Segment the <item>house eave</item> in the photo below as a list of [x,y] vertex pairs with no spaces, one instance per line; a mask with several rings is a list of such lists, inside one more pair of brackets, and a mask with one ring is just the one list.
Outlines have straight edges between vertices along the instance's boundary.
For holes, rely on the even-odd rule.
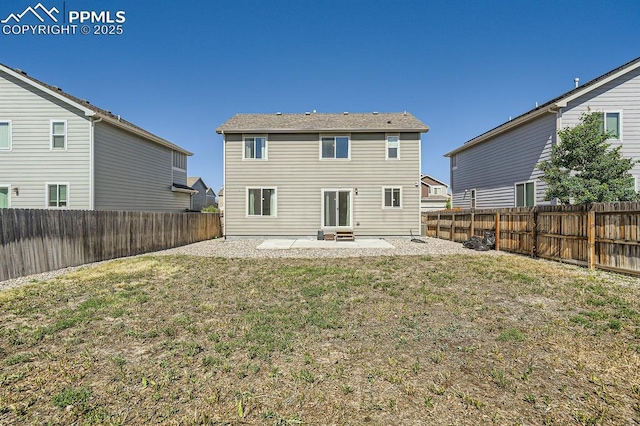
[[112,117],[102,114],[97,114],[104,122],[108,123],[128,132],[132,133],[147,140],[151,141],[155,143],[171,149],[175,151],[180,152],[188,156],[192,156],[193,153],[178,146],[164,139],[145,131],[139,130],[124,123]]
[[392,133],[390,132],[403,133],[427,133],[429,129],[428,127],[424,128],[382,128],[378,129],[370,128],[335,129],[334,128],[320,129],[298,128],[295,129],[291,128],[256,129],[216,129],[216,133],[221,134],[265,133],[337,133],[341,132],[348,133],[358,133],[381,132]]
[[640,58],[637,58],[632,61],[620,67],[566,93],[546,103],[535,109],[525,113],[516,118],[470,140],[461,146],[445,154],[444,157],[449,157],[486,141],[498,135],[528,122],[542,115],[547,112],[556,113],[557,109],[566,107],[568,103],[618,78],[623,75],[640,68]]
[[196,194],[200,191],[193,189],[188,189],[179,187],[172,185],[171,187],[171,191],[174,192],[187,193],[192,194]]
[[463,145],[445,154],[444,157],[449,157],[486,141],[496,136],[511,130],[547,113],[551,112],[555,113],[557,111],[552,111],[553,108],[557,108],[557,104],[547,105],[520,116],[489,131],[467,142]]
[[96,112],[84,106],[79,103],[75,102],[68,98],[44,86],[37,84],[26,76],[21,74],[6,66],[0,65],[0,70],[25,83],[69,105],[82,111],[86,117],[91,117],[96,115]]

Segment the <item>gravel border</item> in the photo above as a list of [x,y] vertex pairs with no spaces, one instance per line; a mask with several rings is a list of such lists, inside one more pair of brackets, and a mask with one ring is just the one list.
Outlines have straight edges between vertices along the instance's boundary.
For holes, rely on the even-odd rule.
[[[150,255],[189,255],[205,257],[246,258],[334,258],[380,256],[413,255],[433,256],[457,254],[476,255],[486,255],[509,254],[505,252],[490,251],[486,252],[479,252],[463,248],[462,243],[457,243],[446,240],[427,237],[421,237],[425,244],[412,242],[407,238],[394,238],[386,239],[394,248],[381,249],[365,248],[295,249],[256,249],[265,239],[227,240],[221,239],[209,240],[180,247],[148,253],[139,256]],[[21,277],[0,282],[0,291],[21,286],[26,284],[49,280],[68,273],[98,265],[112,260],[98,262]],[[341,243],[336,242],[336,247]]]

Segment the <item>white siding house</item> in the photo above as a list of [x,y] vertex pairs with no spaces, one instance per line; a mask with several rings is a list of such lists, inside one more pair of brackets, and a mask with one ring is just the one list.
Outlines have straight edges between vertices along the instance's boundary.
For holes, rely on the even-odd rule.
[[279,114],[237,114],[216,130],[224,136],[224,206],[225,236],[230,237],[267,236],[314,236],[320,230],[326,233],[341,231],[353,232],[354,236],[401,236],[420,231],[420,135],[428,131],[428,127],[409,113],[331,114]]
[[[617,127],[619,136],[609,141],[613,146],[622,145],[622,155],[637,160],[640,156],[640,57],[564,94],[471,140],[445,155],[450,158],[451,181],[454,208],[496,208],[524,206],[553,203],[543,200],[547,185],[539,179],[542,173],[535,168],[538,163],[549,158],[553,144],[558,142],[558,131],[578,124],[582,114],[589,112],[600,112],[605,115],[609,127]],[[640,178],[640,165],[636,164],[631,172],[636,178]]]
[[22,71],[0,65],[0,207],[23,208],[51,208],[101,210],[183,211],[189,208],[191,191],[186,182],[186,159],[191,153],[108,112],[31,77]]

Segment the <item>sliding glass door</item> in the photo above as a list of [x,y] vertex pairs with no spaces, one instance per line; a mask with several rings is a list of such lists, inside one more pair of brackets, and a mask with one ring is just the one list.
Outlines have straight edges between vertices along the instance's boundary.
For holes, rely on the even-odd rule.
[[351,190],[323,190],[323,227],[331,228],[338,227],[345,227],[350,228],[352,224]]

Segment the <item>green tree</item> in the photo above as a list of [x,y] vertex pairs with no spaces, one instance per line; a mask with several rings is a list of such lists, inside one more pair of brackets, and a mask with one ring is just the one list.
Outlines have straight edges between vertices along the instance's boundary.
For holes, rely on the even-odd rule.
[[545,174],[540,178],[549,185],[545,195],[545,200],[559,199],[561,203],[568,204],[572,201],[576,203],[634,201],[639,198],[634,189],[634,180],[629,172],[637,161],[622,157],[621,146],[613,147],[606,141],[616,135],[612,132],[604,132],[602,113],[583,113],[580,123],[573,127],[559,131],[560,143],[553,146],[550,159],[540,162],[536,167]]

